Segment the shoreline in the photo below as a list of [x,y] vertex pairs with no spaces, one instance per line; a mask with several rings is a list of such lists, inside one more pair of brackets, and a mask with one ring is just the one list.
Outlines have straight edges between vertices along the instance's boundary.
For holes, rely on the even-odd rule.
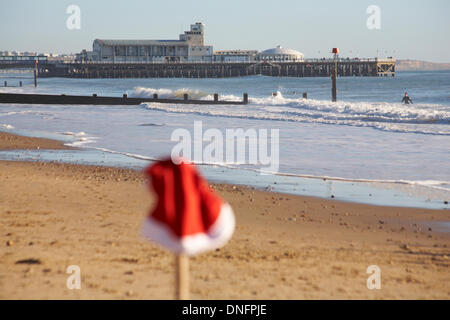
[[[305,174],[275,173],[261,176],[258,169],[247,168],[243,169],[219,165],[199,164],[198,166],[207,179],[217,183],[253,187],[258,190],[276,192],[286,194],[339,200],[345,202],[384,206],[448,210],[448,199],[449,189],[427,184],[420,181],[394,180],[357,179],[328,176],[316,176]],[[53,140],[58,138],[48,137],[41,140],[51,143],[49,147],[36,148],[24,143],[20,143],[14,147],[9,146],[5,149],[0,160],[11,161],[28,161],[59,162],[86,165],[97,165],[124,168],[143,169],[149,162],[156,161],[154,158],[100,148],[90,147],[83,148],[67,141]],[[2,138],[2,134],[13,137],[17,141],[24,137],[24,139],[34,139],[36,144],[42,144],[40,138],[29,138],[21,132],[13,134],[0,131],[0,141]],[[58,149],[62,152],[54,152]]]
[[[237,227],[233,238],[224,248],[192,258],[192,299],[449,299],[450,234],[439,230],[438,223],[450,223],[450,211],[439,210],[378,206],[258,190],[252,187],[215,183],[211,186],[233,207],[237,220]],[[0,214],[3,222],[0,229],[0,299],[173,299],[173,256],[140,237],[140,226],[149,209],[154,203],[154,198],[146,186],[142,172],[130,169],[49,162],[0,161]],[[4,142],[10,146],[30,149],[52,147],[50,142],[43,143],[42,139],[16,136],[13,140],[3,139],[0,132],[0,150]],[[66,268],[70,265],[79,265],[82,273],[82,290],[68,290],[65,285],[67,279]],[[374,263],[382,269],[382,290],[368,290],[366,268]],[[17,261],[35,259],[38,263],[22,264]],[[58,142],[60,148],[69,148]]]
[[0,151],[9,150],[67,150],[76,150],[76,148],[65,145],[63,141],[51,139],[44,138],[30,137],[14,134],[2,131],[0,131]]

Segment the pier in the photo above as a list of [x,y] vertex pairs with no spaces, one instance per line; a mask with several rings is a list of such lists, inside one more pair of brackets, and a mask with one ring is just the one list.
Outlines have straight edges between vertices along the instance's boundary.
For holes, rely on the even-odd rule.
[[[334,59],[310,59],[300,62],[272,62],[268,61],[254,62],[234,62],[172,63],[101,63],[97,62],[87,63],[56,63],[46,62],[38,64],[38,76],[43,78],[48,77],[91,78],[219,78],[240,77],[260,75],[278,77],[331,77],[335,64]],[[395,76],[395,59],[338,59],[337,64],[337,77],[366,77]]]

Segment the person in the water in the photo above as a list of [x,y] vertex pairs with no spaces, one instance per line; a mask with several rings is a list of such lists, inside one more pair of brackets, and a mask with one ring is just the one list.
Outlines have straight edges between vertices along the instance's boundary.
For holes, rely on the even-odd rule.
[[413,102],[411,98],[409,97],[407,93],[405,93],[405,95],[402,100],[402,103],[408,104],[412,103],[410,104],[413,104]]

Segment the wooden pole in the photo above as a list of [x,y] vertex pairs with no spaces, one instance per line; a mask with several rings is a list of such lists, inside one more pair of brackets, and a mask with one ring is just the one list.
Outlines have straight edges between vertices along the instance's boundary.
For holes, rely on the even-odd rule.
[[337,100],[337,90],[336,86],[337,72],[337,55],[335,52],[334,57],[334,70],[332,76],[332,102],[336,102]]
[[188,256],[181,254],[177,254],[175,263],[176,265],[176,300],[189,300],[189,260]]
[[37,83],[38,69],[38,60],[35,60],[34,76],[34,86],[37,87]]

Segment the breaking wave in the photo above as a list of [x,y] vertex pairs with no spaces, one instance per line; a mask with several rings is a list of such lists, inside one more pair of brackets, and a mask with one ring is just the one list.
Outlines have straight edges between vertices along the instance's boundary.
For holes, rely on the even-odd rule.
[[7,124],[0,124],[0,128],[1,128],[9,130],[14,129],[14,126]]
[[[450,106],[430,104],[405,105],[398,103],[376,102],[354,102],[340,101],[333,103],[328,101],[298,98],[285,98],[279,91],[276,96],[261,98],[249,98],[249,105],[195,105],[148,103],[141,104],[144,108],[174,113],[197,114],[195,115],[267,120],[286,121],[370,127],[385,131],[426,134],[441,135],[450,135]],[[175,90],[165,89],[157,89],[163,92],[165,97],[179,97],[180,92],[189,93],[191,97],[209,100],[213,99],[212,95],[184,89]],[[220,100],[231,100],[238,101],[243,98],[232,95],[220,96]],[[156,93],[155,89],[135,88],[140,92],[148,92],[149,96]]]
[[70,143],[66,143],[67,146],[77,147],[81,147],[94,142],[97,140],[97,137],[91,136],[87,136],[85,132],[74,132],[66,131],[68,132],[64,132],[60,133],[60,134],[68,136],[72,136],[74,140]]
[[128,92],[128,97],[139,98],[143,97],[148,98],[152,98],[154,94],[158,94],[158,98],[169,99],[183,99],[184,94],[188,94],[191,99],[203,99],[207,98],[210,94],[198,90],[194,90],[183,88],[175,90],[167,89],[163,88],[159,89],[152,88],[136,87],[132,92]]

